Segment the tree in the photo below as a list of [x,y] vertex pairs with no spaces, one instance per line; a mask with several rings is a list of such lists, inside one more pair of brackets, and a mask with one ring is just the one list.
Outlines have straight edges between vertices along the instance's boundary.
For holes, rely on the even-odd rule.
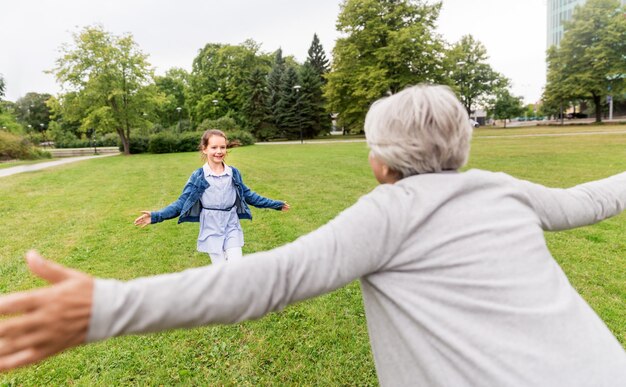
[[274,55],[274,60],[270,71],[267,78],[267,111],[270,116],[270,122],[277,127],[279,126],[280,122],[278,118],[280,114],[279,111],[279,103],[281,96],[282,81],[286,66],[284,58],[282,56],[282,49],[279,48]]
[[271,57],[261,53],[259,45],[252,40],[248,40],[239,45],[227,45],[211,43],[207,44],[194,59],[190,80],[189,97],[189,105],[194,122],[200,122],[205,119],[217,119],[213,116],[216,110],[213,100],[218,100],[219,111],[222,115],[229,114],[240,124],[247,124],[247,119],[243,113],[249,95],[248,82],[255,69],[260,68],[263,72],[270,69]]
[[266,75],[260,68],[256,68],[252,73],[248,82],[248,88],[250,92],[244,108],[244,113],[246,116],[253,133],[258,139],[266,139],[267,137],[263,130],[267,127],[268,114],[267,111],[267,80]]
[[310,64],[310,65],[320,77],[323,83],[325,83],[324,75],[329,71],[329,61],[326,57],[326,55],[317,35],[315,33],[312,42],[308,51],[308,56],[305,64]]
[[5,90],[6,86],[5,81],[1,73],[0,76],[0,99],[1,101],[5,94]]
[[300,86],[301,84],[298,112],[300,123],[303,127],[304,137],[311,138],[316,136],[323,132],[330,132],[330,115],[326,112],[324,100],[322,93],[322,79],[315,68],[308,61],[300,68]]
[[601,122],[603,102],[608,94],[620,94],[626,87],[626,38],[626,19],[624,15],[626,8],[617,0],[588,0],[584,5],[576,8],[570,21],[564,23],[564,33],[560,47],[550,49],[548,53],[548,74],[544,98],[550,105],[578,99],[587,99],[592,101],[595,108],[596,122]]
[[333,50],[333,61],[324,90],[324,94],[332,111],[338,113],[341,124],[351,128],[361,129],[365,115],[371,103],[383,96],[401,90],[407,86],[422,82],[441,83],[445,80],[444,67],[444,43],[435,31],[435,22],[439,14],[441,3],[430,4],[420,0],[346,0],[342,3],[336,26],[344,36],[338,39]]
[[105,31],[99,26],[85,28],[79,33],[74,34],[74,46],[63,46],[61,50],[63,56],[56,61],[56,68],[52,70],[58,80],[68,91],[59,98],[63,113],[68,119],[80,121],[82,131],[93,129],[103,132],[116,131],[123,145],[124,154],[130,154],[130,143],[131,129],[149,124],[142,114],[151,111],[162,102],[162,97],[152,83],[153,73],[147,60],[147,56],[139,50],[131,35],[115,36]]
[[486,62],[488,58],[486,49],[482,43],[476,40],[470,35],[464,35],[450,50],[447,57],[450,66],[454,69],[451,73],[450,77],[453,83],[452,85],[469,115],[480,105],[487,106],[490,102],[490,97],[494,96],[496,91],[506,86],[507,82],[502,75],[492,69],[490,65]]
[[24,96],[18,99],[15,104],[15,114],[18,121],[27,128],[29,132],[41,130],[40,129],[42,123],[46,129],[47,128],[51,119],[51,112],[46,102],[51,98],[51,94],[41,94],[33,92],[29,92]]
[[506,124],[508,119],[520,115],[523,110],[522,101],[522,97],[518,97],[511,95],[507,88],[503,88],[497,93],[495,103],[493,107],[493,111],[495,119],[500,119],[504,120],[504,126],[506,129]]
[[[156,77],[155,82],[156,86],[160,93],[164,95],[165,99],[163,103],[156,112],[156,117],[161,125],[165,127],[169,127],[177,125],[180,119],[189,119],[189,110],[187,106],[186,94],[188,94],[189,82],[189,74],[186,70],[179,68],[172,68],[166,71],[165,75]],[[180,107],[180,113],[178,110]]]
[[302,126],[301,117],[299,111],[300,106],[299,102],[300,92],[293,87],[300,84],[297,71],[292,67],[287,67],[282,77],[281,81],[280,94],[277,107],[277,117],[278,127],[288,138],[292,139],[299,138]]

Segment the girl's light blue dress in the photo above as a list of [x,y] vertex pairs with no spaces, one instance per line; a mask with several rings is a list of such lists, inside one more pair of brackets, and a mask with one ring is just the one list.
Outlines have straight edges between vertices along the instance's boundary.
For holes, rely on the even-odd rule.
[[[232,168],[225,164],[224,170],[221,174],[217,174],[212,171],[206,162],[203,167],[204,175],[210,186],[204,192],[201,198],[203,209],[200,215],[200,229],[197,244],[197,250],[201,252],[210,253],[223,253],[227,248],[238,247],[242,247],[244,244],[243,232],[234,205],[236,197],[236,191],[233,182],[233,175]],[[229,211],[217,210],[230,208]]]

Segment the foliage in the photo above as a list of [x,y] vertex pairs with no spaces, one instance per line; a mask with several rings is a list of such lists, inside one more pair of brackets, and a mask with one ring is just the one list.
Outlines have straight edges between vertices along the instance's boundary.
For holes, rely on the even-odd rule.
[[[368,386],[377,384],[359,285],[355,282],[327,295],[293,305],[258,320],[227,326],[215,326],[119,338],[76,348],[44,362],[0,375],[0,384],[18,386],[65,385],[207,385],[299,385],[349,385]],[[25,251],[34,247],[53,260],[101,278],[129,279],[208,265],[207,254],[196,253],[197,224],[177,225],[175,219],[139,230],[131,224],[141,210],[158,209],[177,198],[190,173],[202,164],[196,152],[94,159],[36,173],[21,174],[0,180],[0,211],[3,215],[0,256],[0,283],[4,293],[40,287],[43,283],[27,274],[22,257]],[[339,143],[327,145],[290,145],[235,148],[229,151],[227,162],[239,168],[247,185],[262,195],[288,201],[293,208],[287,213],[253,209],[254,222],[242,222],[246,239],[244,254],[261,251],[288,243],[327,222],[376,186],[367,163],[367,149],[363,143]],[[503,130],[515,136],[518,131],[542,136],[493,137],[501,128],[482,139],[478,129],[473,140],[469,167],[495,170],[554,187],[566,187],[626,170],[626,136],[620,134],[626,127],[615,127],[616,133],[591,136],[563,136],[573,128],[532,128]],[[626,213],[602,223],[570,231],[546,234],[547,244],[570,281],[626,348],[626,287],[625,255]],[[608,126],[580,128],[605,132]],[[556,133],[554,137],[543,136],[546,130]]]
[[260,68],[256,68],[252,73],[248,81],[249,93],[247,101],[243,108],[249,125],[253,133],[257,133],[261,131],[264,126],[266,126],[269,120],[267,106],[267,96],[266,79],[267,75]]
[[312,42],[308,51],[308,55],[305,64],[309,64],[313,68],[320,78],[323,84],[325,82],[324,75],[328,73],[330,69],[329,62],[324,51],[323,47],[320,42],[317,34],[314,34]]
[[233,147],[253,145],[255,143],[255,139],[253,135],[249,132],[244,130],[230,130],[225,133],[228,139],[228,146],[229,148]]
[[147,60],[147,56],[140,51],[131,35],[115,36],[96,26],[84,28],[80,33],[74,34],[74,46],[62,46],[62,56],[56,61],[56,67],[53,71],[58,81],[68,88],[68,92],[60,97],[60,104],[63,114],[67,119],[81,122],[81,129],[85,132],[90,129],[95,129],[102,133],[114,131],[119,135],[125,154],[129,154],[129,141],[132,129],[150,124],[142,113],[149,113],[162,102],[163,97],[151,82],[153,72]]
[[41,94],[33,92],[29,92],[24,96],[18,99],[15,103],[15,112],[17,120],[23,125],[28,128],[27,132],[35,132],[48,129],[51,118],[51,112],[47,102],[52,96],[49,94]]
[[4,78],[2,74],[0,74],[0,102],[5,95],[6,85]]
[[13,114],[6,109],[2,109],[4,110],[0,110],[0,129],[5,131],[16,135],[20,135],[24,133],[24,129],[16,120]]
[[153,153],[173,153],[178,151],[179,140],[177,136],[170,132],[162,132],[152,135],[149,139],[148,152]]
[[[300,105],[300,96],[301,86],[298,74],[293,67],[287,67],[281,79],[281,85],[276,113],[278,126],[282,133],[289,139],[300,138],[301,120],[299,111]],[[295,87],[300,85],[300,89]]]
[[275,52],[272,66],[267,78],[267,111],[269,115],[269,122],[275,127],[280,127],[280,122],[279,118],[280,113],[279,104],[281,97],[281,92],[283,75],[285,72],[286,67],[284,58],[282,56],[282,51],[280,48]]
[[49,152],[42,151],[38,148],[34,147],[32,143],[25,138],[2,130],[0,130],[0,161],[19,159],[22,160],[28,160],[44,158],[50,158],[51,156]]
[[297,114],[304,132],[303,136],[307,138],[312,138],[322,134],[329,134],[331,124],[329,115],[325,109],[325,101],[322,92],[322,79],[311,64],[307,61],[301,68],[299,77],[301,86]]
[[564,34],[559,48],[553,47],[548,50],[548,68],[547,83],[544,93],[544,102],[553,110],[567,102],[579,99],[587,99],[592,101],[595,108],[596,123],[602,121],[602,110],[606,96],[623,92],[626,87],[626,39],[626,20],[624,16],[626,9],[618,0],[588,0],[585,4],[576,8],[571,20],[564,24]]
[[232,130],[239,130],[240,128],[234,119],[228,116],[224,116],[219,118],[215,120],[208,120],[210,119],[205,120],[199,125],[198,130],[203,132],[210,129],[216,129],[224,131],[224,132]]
[[389,93],[395,93],[410,85],[424,82],[431,83],[441,83],[445,80],[444,63],[444,43],[435,31],[435,22],[439,14],[441,3],[429,4],[424,1],[403,0],[391,1],[367,0],[347,0],[342,3],[336,26],[339,32],[343,34],[336,42],[333,52],[332,70],[328,75],[324,93],[332,112],[338,112],[340,125],[352,129],[361,130],[365,115],[371,103]]
[[[270,66],[270,57],[261,53],[259,45],[252,40],[248,40],[239,45],[227,45],[212,43],[207,44],[194,59],[190,80],[188,103],[193,122],[201,122],[206,119],[214,119],[227,114],[234,118],[240,125],[245,124],[247,120],[243,113],[250,93],[248,82],[253,72],[258,68],[265,72]],[[218,101],[217,105],[213,104],[214,100]]]
[[166,71],[165,75],[155,77],[155,84],[159,92],[165,96],[163,104],[156,109],[154,118],[150,117],[148,119],[154,120],[164,127],[170,127],[178,124],[180,120],[190,118],[189,109],[186,102],[186,95],[188,94],[189,82],[189,75],[184,69],[178,68],[172,68]]
[[523,109],[522,104],[522,97],[518,97],[511,95],[508,89],[502,89],[497,95],[493,110],[494,117],[497,119],[504,119],[504,126],[506,129],[506,123],[508,119],[515,117],[522,113]]
[[469,115],[480,106],[487,106],[493,103],[492,99],[500,89],[508,87],[508,81],[500,74],[492,69],[487,62],[488,57],[486,49],[482,43],[476,40],[470,35],[464,35],[449,51],[447,57],[448,64],[453,69],[450,74],[452,85]]

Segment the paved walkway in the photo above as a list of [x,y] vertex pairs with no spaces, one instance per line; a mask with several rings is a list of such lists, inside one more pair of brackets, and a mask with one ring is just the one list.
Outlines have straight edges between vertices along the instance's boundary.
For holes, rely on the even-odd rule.
[[75,157],[71,157],[53,161],[34,164],[23,165],[1,169],[0,170],[0,178],[3,177],[13,175],[18,173],[35,171],[40,170],[47,168],[65,164],[84,160],[94,158],[113,156],[118,154],[106,154],[104,155],[85,156]]

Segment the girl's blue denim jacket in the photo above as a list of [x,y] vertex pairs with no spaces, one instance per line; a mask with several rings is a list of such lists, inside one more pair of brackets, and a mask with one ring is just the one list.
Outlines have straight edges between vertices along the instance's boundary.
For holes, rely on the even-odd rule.
[[[179,216],[178,223],[187,222],[199,222],[199,218],[202,207],[200,200],[204,191],[210,186],[205,178],[203,169],[202,167],[193,172],[185,185],[181,194],[177,200],[161,210],[151,212],[151,223],[156,223]],[[233,173],[233,183],[235,187],[237,195],[235,205],[237,210],[237,214],[240,219],[252,219],[252,214],[247,204],[260,208],[269,208],[280,210],[284,203],[281,201],[272,200],[259,195],[247,187],[243,182],[240,172],[236,168],[231,166]]]

